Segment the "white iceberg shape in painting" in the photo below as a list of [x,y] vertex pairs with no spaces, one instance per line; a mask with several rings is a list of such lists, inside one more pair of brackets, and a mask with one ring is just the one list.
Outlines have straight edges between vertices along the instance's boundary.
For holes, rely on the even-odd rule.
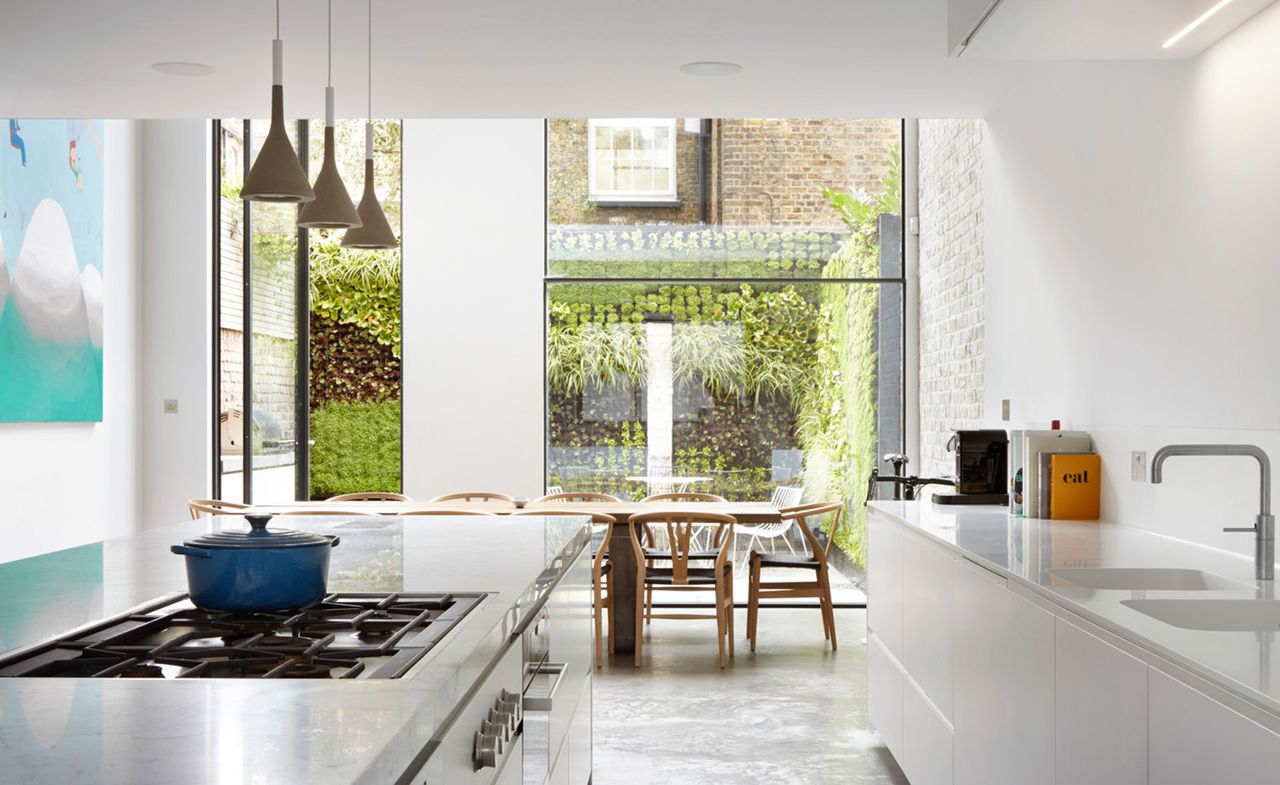
[[94,348],[101,349],[103,345],[103,279],[95,267],[88,265],[81,273],[80,278],[90,340]]
[[89,333],[79,269],[70,230],[63,209],[53,199],[44,199],[35,208],[16,263],[12,289],[14,304],[33,336],[41,339],[67,344],[83,343],[88,340]]
[[0,317],[3,316],[4,311],[10,286],[8,270],[3,244],[3,239],[0,237]]

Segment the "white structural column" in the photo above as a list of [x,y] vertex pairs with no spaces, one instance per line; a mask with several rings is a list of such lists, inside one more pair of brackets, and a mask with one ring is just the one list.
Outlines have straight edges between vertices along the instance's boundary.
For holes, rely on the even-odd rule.
[[673,420],[673,373],[672,362],[673,322],[653,320],[645,323],[648,369],[646,389],[647,433],[647,473],[652,475],[671,471],[673,450],[672,424]]

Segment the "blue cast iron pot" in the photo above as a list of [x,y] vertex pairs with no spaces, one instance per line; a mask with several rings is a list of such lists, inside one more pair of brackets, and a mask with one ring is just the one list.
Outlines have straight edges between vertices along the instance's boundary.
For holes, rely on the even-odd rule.
[[173,553],[185,556],[190,598],[197,607],[208,610],[239,612],[260,612],[298,609],[318,602],[325,596],[331,548],[339,544],[339,537],[291,530],[266,528],[271,515],[259,516],[245,516],[252,528],[248,531],[227,531],[208,534],[170,547]]

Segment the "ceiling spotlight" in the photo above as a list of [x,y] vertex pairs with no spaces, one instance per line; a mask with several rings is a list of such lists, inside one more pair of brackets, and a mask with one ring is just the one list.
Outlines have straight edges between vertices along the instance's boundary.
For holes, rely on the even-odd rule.
[[742,70],[742,64],[724,61],[698,61],[684,64],[680,66],[680,70],[687,74],[698,76],[724,76],[733,74]]
[[157,62],[151,66],[152,70],[162,74],[173,76],[191,77],[206,76],[214,73],[215,69],[211,66],[199,63],[175,61]]

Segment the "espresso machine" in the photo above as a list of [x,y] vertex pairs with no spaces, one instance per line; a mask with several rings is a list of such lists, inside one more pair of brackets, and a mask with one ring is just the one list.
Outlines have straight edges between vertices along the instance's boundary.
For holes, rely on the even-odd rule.
[[939,504],[1008,505],[1008,434],[1003,430],[986,430],[957,430],[948,443],[946,448],[955,454],[955,494],[934,494],[933,501]]

